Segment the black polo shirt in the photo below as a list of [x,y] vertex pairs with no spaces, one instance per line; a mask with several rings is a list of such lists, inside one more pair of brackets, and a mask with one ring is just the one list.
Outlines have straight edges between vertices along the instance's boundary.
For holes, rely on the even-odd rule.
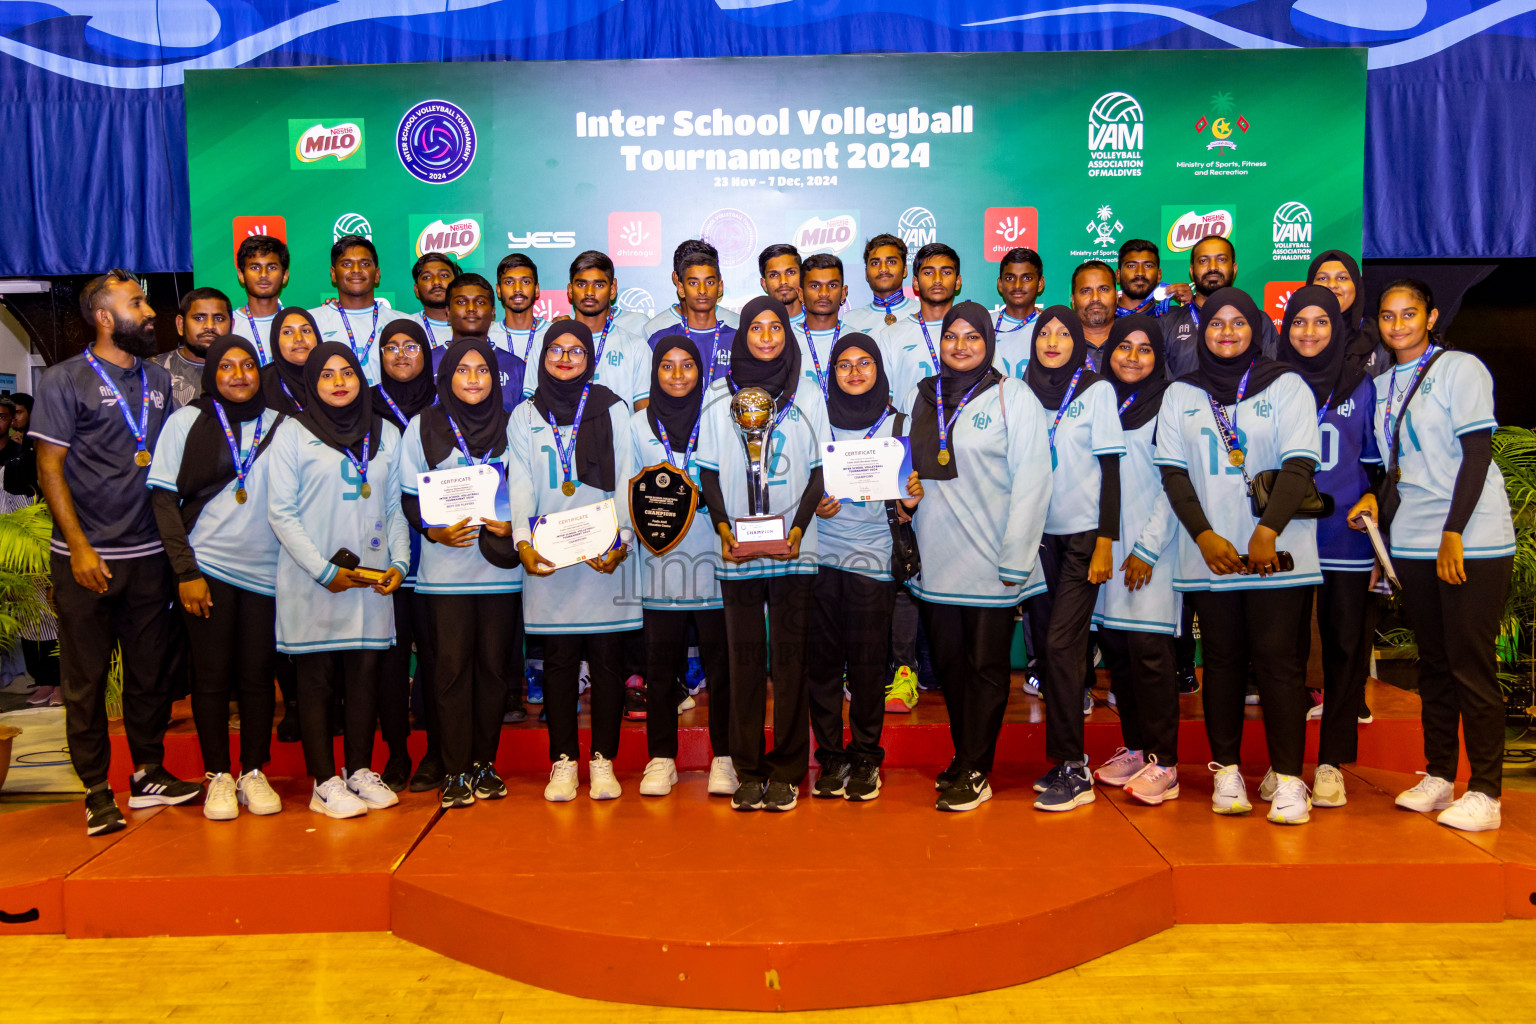
[[[1188,306],[1173,306],[1159,320],[1164,339],[1166,372],[1169,379],[1174,380],[1198,369],[1198,326]],[[1258,328],[1258,339],[1263,356],[1275,359],[1278,349],[1278,335],[1270,316],[1261,316]]]
[[[94,549],[104,558],[132,558],[163,550],[150,503],[149,468],[134,464],[138,447],[112,391],[81,354],[54,365],[43,374],[36,395],[28,436],[69,448],[63,467],[83,532]],[[141,407],[140,366],[145,371],[149,394],[146,446],[152,452],[169,411],[170,375],[163,367],[136,359],[131,367],[123,368],[97,359],[125,399],[136,425]],[[55,523],[50,547],[53,552],[67,556],[69,548]]]

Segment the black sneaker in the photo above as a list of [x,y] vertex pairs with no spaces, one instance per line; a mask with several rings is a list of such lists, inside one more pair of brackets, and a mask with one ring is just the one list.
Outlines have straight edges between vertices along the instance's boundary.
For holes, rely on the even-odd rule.
[[406,789],[411,777],[411,763],[408,754],[398,758],[391,756],[387,761],[381,776],[382,783],[391,791],[397,793]]
[[732,799],[732,809],[739,811],[755,811],[764,808],[764,800],[767,783],[762,780],[749,779],[741,781]]
[[961,774],[958,757],[952,759],[948,766],[937,775],[935,782],[935,790],[941,793],[951,787]]
[[968,770],[954,784],[938,797],[936,804],[938,810],[955,812],[971,810],[991,799],[992,794],[986,775],[974,770]]
[[774,812],[785,812],[791,810],[796,806],[798,795],[798,787],[785,782],[775,780],[769,782],[762,805],[764,810]]
[[87,794],[85,801],[87,824],[87,834],[91,836],[110,833],[127,828],[124,816],[115,801],[114,795],[109,789]]
[[520,700],[515,703],[509,703],[504,712],[503,720],[503,724],[519,724],[525,722],[528,716],[525,706]]
[[500,799],[506,796],[507,792],[505,785],[490,762],[474,762],[470,776],[473,783],[474,795],[477,799],[486,800]]
[[445,781],[442,788],[440,798],[440,806],[445,809],[451,809],[471,806],[475,801],[476,795],[471,786],[469,773],[461,773],[448,777]]
[[1193,666],[1182,666],[1177,670],[1178,692],[1182,695],[1194,694],[1200,691],[1200,684]]
[[131,777],[129,807],[135,809],[157,806],[172,806],[184,804],[203,796],[204,791],[202,785],[178,779],[161,766],[157,765],[144,772],[143,777]]
[[284,716],[276,729],[276,737],[280,742],[295,743],[301,741],[301,732],[297,703],[284,703]]
[[645,721],[647,717],[646,693],[644,686],[632,686],[625,689],[623,717],[626,721]]
[[878,797],[881,786],[881,778],[879,766],[870,761],[860,761],[853,769],[844,791],[844,798],[849,801],[860,802],[872,800]]
[[841,755],[829,754],[826,763],[822,765],[818,779],[812,790],[812,798],[829,799],[844,796],[846,785],[852,772],[852,766],[849,760]]
[[409,779],[408,788],[410,792],[425,792],[438,789],[443,786],[445,779],[445,770],[440,760],[430,755],[422,759],[414,774]]

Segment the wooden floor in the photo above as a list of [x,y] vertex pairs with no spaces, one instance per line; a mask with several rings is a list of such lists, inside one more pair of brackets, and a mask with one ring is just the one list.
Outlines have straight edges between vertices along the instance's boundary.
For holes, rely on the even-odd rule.
[[[1531,970],[1536,920],[1495,923],[1412,925],[1181,925],[1126,948],[1027,985],[924,1003],[774,1016],[772,1020],[888,1024],[969,1022],[1211,1024],[1273,1021],[1288,1024],[1449,1021],[1528,1022],[1536,1005],[1536,981]],[[5,967],[0,1019],[35,1024],[66,1022],[212,1021],[218,1024],[298,1024],[302,1022],[525,1022],[629,1024],[763,1021],[760,1013],[685,1010],[594,1002],[534,988],[449,959],[384,933],[98,940],[68,940],[55,935],[0,938]]]

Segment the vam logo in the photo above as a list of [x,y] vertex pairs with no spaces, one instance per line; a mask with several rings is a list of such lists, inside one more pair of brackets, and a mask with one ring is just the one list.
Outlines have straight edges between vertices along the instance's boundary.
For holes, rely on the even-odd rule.
[[362,119],[334,124],[308,119],[289,119],[291,169],[339,168],[362,169],[366,167],[363,123]]
[[418,258],[426,252],[440,252],[452,256],[461,261],[478,250],[482,239],[481,225],[476,217],[464,216],[450,221],[435,219],[426,224],[420,231],[416,240],[416,254]]
[[915,206],[904,211],[898,220],[897,228],[899,236],[911,252],[936,241],[937,228],[935,215],[927,208]]
[[1116,91],[1101,95],[1091,107],[1088,122],[1089,173],[1091,177],[1117,177],[1140,176],[1143,168],[1142,153],[1145,141],[1143,111],[1138,101],[1128,93]]
[[1273,260],[1310,260],[1312,255],[1313,217],[1308,207],[1299,201],[1291,201],[1282,204],[1275,212],[1272,223]]

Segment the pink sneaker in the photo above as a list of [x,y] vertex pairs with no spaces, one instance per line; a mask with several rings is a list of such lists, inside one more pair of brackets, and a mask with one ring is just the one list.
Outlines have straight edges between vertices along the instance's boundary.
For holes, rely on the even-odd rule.
[[1142,771],[1146,762],[1142,752],[1119,747],[1107,762],[1094,772],[1094,778],[1101,783],[1114,786],[1122,786]]
[[1150,755],[1143,769],[1125,783],[1124,790],[1136,801],[1155,806],[1167,800],[1176,799],[1179,795],[1179,789],[1176,766],[1162,766],[1157,763],[1155,755]]

